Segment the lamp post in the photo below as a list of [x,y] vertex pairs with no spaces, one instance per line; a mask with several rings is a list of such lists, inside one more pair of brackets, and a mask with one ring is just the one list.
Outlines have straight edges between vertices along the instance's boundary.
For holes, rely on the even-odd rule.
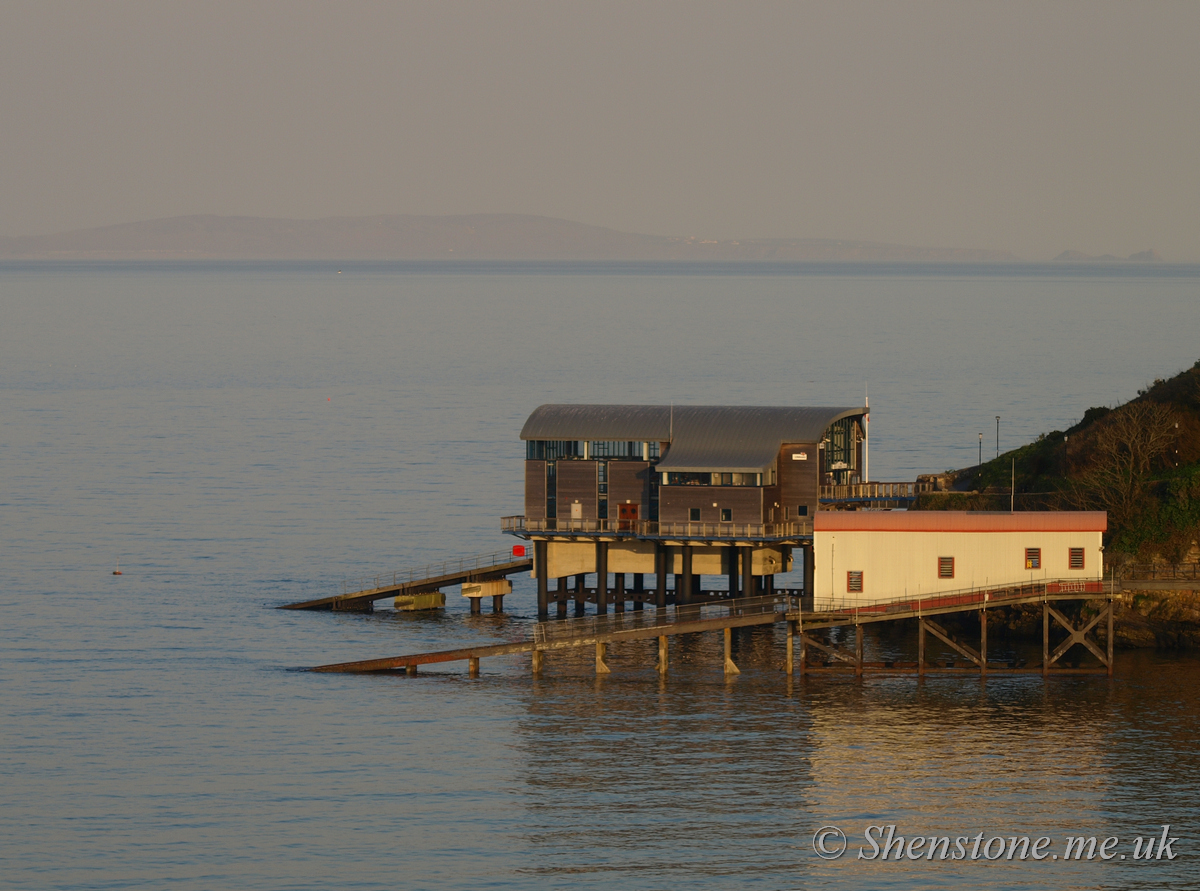
[[995,416],[996,424],[996,456],[998,459],[999,453],[999,434],[1000,416]]
[[981,467],[982,463],[982,439],[983,435],[981,432],[978,434],[979,440],[979,460],[978,462]]

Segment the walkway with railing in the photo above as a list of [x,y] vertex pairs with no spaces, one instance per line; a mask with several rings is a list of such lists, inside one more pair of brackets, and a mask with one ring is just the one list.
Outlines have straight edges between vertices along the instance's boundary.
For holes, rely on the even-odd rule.
[[607,536],[680,540],[733,541],[785,541],[812,538],[812,518],[765,524],[681,522],[618,519],[527,518],[523,516],[502,517],[502,532],[522,536],[541,534],[592,536]]
[[914,501],[918,493],[918,484],[914,482],[868,482],[840,485],[823,485],[819,487],[819,498],[822,502],[883,501]]

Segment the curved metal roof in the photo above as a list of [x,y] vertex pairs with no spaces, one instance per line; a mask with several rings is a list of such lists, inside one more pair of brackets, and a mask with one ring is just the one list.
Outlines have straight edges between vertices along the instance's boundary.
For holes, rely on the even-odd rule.
[[861,416],[868,410],[859,407],[669,406],[623,405],[578,405],[547,404],[538,407],[528,418],[521,432],[521,440],[659,441],[672,443],[657,469],[663,471],[710,472],[765,472],[774,462],[783,443],[808,443],[821,441],[828,427],[840,418]]

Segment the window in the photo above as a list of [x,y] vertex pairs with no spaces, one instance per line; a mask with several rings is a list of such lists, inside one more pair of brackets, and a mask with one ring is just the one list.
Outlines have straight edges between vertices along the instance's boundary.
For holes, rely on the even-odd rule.
[[721,510],[720,514],[722,522],[732,522],[732,509],[726,508]]
[[1041,569],[1041,548],[1025,548],[1025,569]]
[[606,461],[599,461],[597,464],[597,491],[598,497],[597,514],[599,519],[608,519],[608,465]]
[[955,576],[955,557],[938,557],[938,579],[953,579]]
[[808,516],[808,505],[802,504],[797,507],[797,516]]
[[557,517],[557,487],[556,462],[551,461],[546,464],[546,495],[547,499],[546,514],[547,518],[553,519]]
[[701,518],[700,513],[700,508],[689,508],[689,521],[694,522],[699,522]]
[[755,473],[691,472],[663,472],[663,484],[670,485],[718,486],[761,486],[761,474]]
[[847,571],[847,593],[863,593],[863,571]]
[[1069,548],[1069,569],[1074,570],[1081,570],[1085,568],[1085,548]]
[[553,461],[565,458],[574,458],[581,457],[583,452],[583,443],[576,441],[527,441],[527,460],[544,460]]

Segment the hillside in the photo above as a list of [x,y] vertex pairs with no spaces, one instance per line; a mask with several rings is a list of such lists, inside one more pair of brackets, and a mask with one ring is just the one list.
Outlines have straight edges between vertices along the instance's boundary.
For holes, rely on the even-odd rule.
[[194,215],[116,225],[49,235],[0,238],[0,259],[285,259],[376,260],[712,260],[963,262],[1018,262],[1018,258],[1005,251],[916,247],[868,242],[809,239],[704,240],[700,238],[644,235],[546,217],[515,214],[480,214],[453,216],[400,215],[367,217],[338,217],[310,220]]
[[1016,469],[1015,501],[1018,509],[1102,509],[1110,514],[1106,544],[1111,556],[1175,562],[1196,559],[1200,536],[1200,362],[1169,379],[1156,381],[1128,402],[1115,408],[1089,408],[1080,422],[1066,431],[1049,431],[1034,442],[975,467],[956,472],[953,487],[960,493],[923,496],[917,509],[1008,509],[1013,461]]

